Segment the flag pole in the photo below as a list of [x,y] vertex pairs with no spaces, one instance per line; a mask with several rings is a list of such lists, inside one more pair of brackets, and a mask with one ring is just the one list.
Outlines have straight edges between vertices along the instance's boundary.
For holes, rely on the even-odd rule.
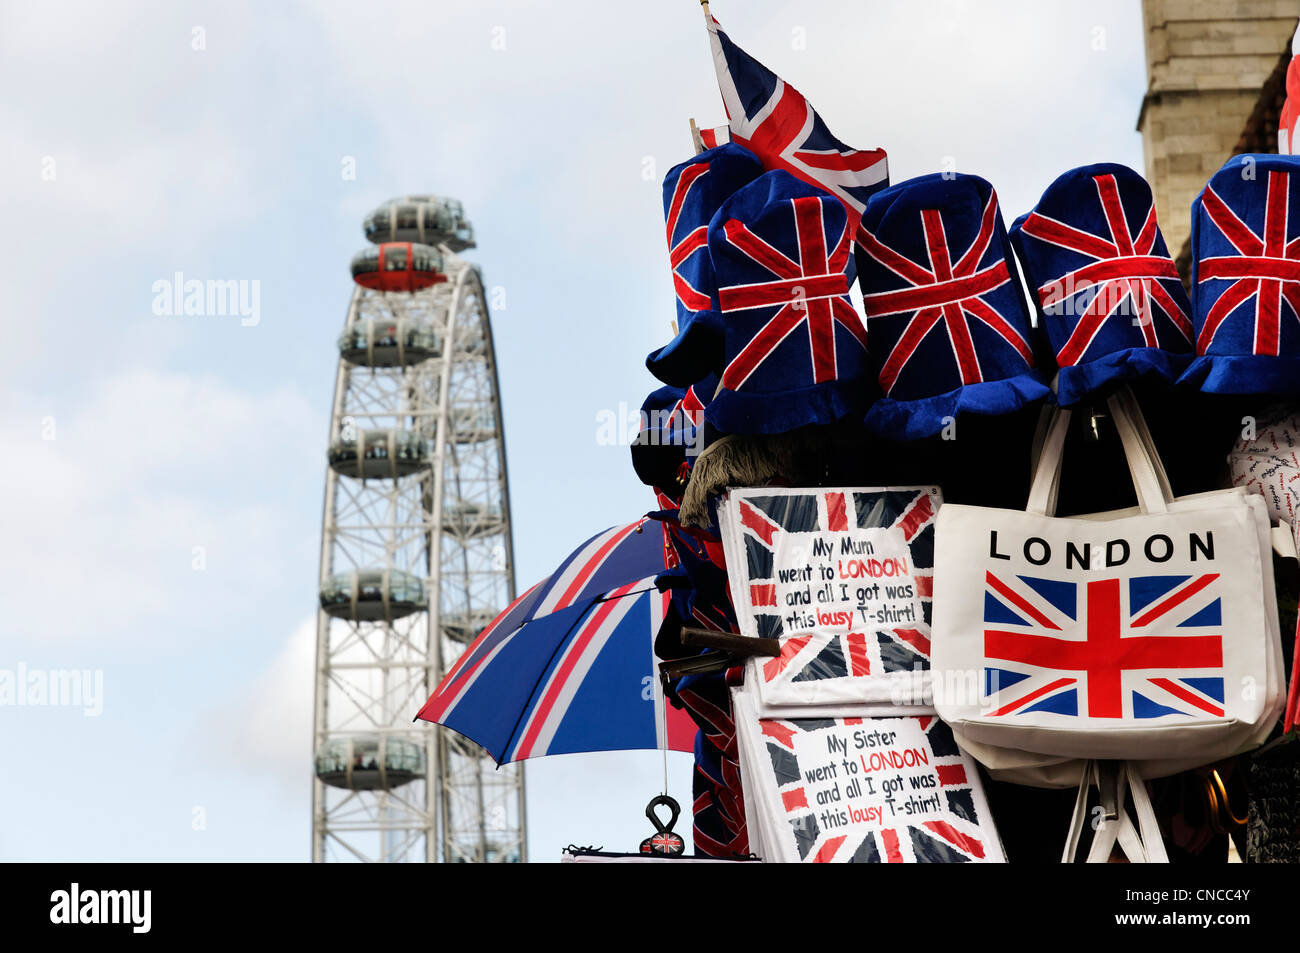
[[[690,126],[693,145],[697,155],[706,150],[698,128],[693,117],[690,120]],[[709,0],[700,0],[700,4],[705,14],[707,20],[711,20],[711,12],[709,6]]]

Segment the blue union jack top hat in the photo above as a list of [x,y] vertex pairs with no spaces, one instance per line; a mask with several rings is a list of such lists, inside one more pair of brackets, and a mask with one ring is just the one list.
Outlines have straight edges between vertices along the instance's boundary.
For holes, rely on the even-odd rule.
[[678,333],[670,343],[647,356],[646,366],[657,378],[673,386],[687,387],[721,367],[722,349],[713,266],[707,245],[707,227],[715,212],[734,192],[763,173],[759,159],[743,147],[728,143],[704,152],[670,170],[663,183],[663,199],[670,264],[676,299]]
[[1300,392],[1300,156],[1263,154],[1235,156],[1212,178],[1192,205],[1193,284],[1196,355],[1181,380],[1211,393],[1292,395]]
[[642,404],[638,436],[630,448],[633,467],[642,483],[653,488],[663,488],[671,492],[678,488],[679,471],[685,459],[685,448],[678,443],[674,418],[686,393],[685,389],[669,386],[663,386],[651,392]]
[[826,424],[861,413],[865,402],[866,332],[847,294],[856,274],[852,253],[853,236],[844,206],[830,194],[779,170],[766,173],[732,196],[713,218],[707,234],[716,276],[724,337],[724,362],[719,391],[705,412],[707,421],[729,434],[781,434],[809,424]]
[[867,204],[858,236],[858,258],[873,364],[883,397],[875,402],[866,417],[867,428],[893,440],[910,440],[933,436],[960,413],[1005,414],[1050,393],[1033,368],[1029,316],[994,189],[986,180],[972,175],[938,173],[909,180],[877,193]]
[[1010,238],[1019,255],[1058,369],[1057,400],[1068,407],[1097,395],[1110,384],[1152,374],[1172,384],[1191,360],[1191,306],[1157,223],[1152,191],[1143,177],[1126,166],[1108,163],[1081,167],[1062,174],[1046,190],[1033,210],[1012,223]]
[[638,436],[631,448],[633,465],[639,479],[646,485],[663,490],[675,499],[680,500],[691,465],[702,447],[703,412],[717,387],[717,376],[710,376],[685,389],[669,386],[656,389],[643,402]]

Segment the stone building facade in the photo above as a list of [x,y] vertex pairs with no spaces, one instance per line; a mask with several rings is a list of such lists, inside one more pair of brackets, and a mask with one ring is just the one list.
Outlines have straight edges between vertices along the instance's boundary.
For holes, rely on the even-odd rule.
[[1158,219],[1171,252],[1177,257],[1189,238],[1191,203],[1214,172],[1237,151],[1275,151],[1277,115],[1281,107],[1285,70],[1290,58],[1290,42],[1300,15],[1300,0],[1142,0],[1148,85],[1136,125],[1144,143],[1146,175],[1156,194]]

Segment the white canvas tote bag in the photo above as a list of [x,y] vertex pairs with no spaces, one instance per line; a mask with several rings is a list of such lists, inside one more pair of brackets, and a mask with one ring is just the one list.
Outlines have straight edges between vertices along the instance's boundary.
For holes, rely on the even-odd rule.
[[1268,519],[1262,500],[1229,491],[1175,501],[1131,395],[1121,395],[1109,402],[1140,503],[1136,514],[1064,519],[1053,517],[1069,411],[1057,411],[1036,469],[1027,512],[947,504],[937,517],[932,658],[937,710],[964,737],[978,744],[1063,758],[1217,760],[1256,744],[1277,717],[1282,691]]

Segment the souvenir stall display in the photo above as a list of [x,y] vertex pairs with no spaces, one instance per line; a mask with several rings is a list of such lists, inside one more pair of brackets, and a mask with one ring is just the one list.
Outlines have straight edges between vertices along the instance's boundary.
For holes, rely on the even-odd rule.
[[[644,361],[662,385],[646,397],[631,463],[656,503],[640,522],[598,536],[482,633],[420,714],[480,740],[500,759],[631,746],[694,751],[690,820],[695,859],[778,862],[1226,862],[1230,839],[1244,861],[1300,859],[1300,681],[1294,669],[1300,564],[1300,155],[1234,155],[1191,205],[1192,273],[1181,277],[1160,230],[1152,188],[1138,171],[1107,161],[1064,171],[1008,229],[994,184],[977,175],[943,171],[891,183],[885,151],[853,149],[834,137],[807,99],[732,42],[703,4],[727,125],[691,130],[696,153],[671,169],[662,184],[668,273],[677,303],[671,338]],[[682,860],[686,815],[664,791],[646,810],[656,831],[629,855],[572,847],[566,861]],[[651,643],[659,677],[640,701],[611,696],[599,679],[642,666]],[[525,668],[537,683],[509,688]]]
[[[681,559],[664,583],[677,606],[657,640],[667,698],[688,708],[722,757],[696,755],[711,782],[704,805],[727,803],[747,832],[745,849],[762,860],[803,862],[1152,861],[1226,860],[1229,834],[1246,860],[1295,851],[1295,788],[1251,768],[1279,749],[1294,767],[1295,528],[1300,499],[1300,366],[1300,195],[1289,189],[1300,159],[1261,154],[1231,159],[1191,208],[1195,264],[1186,288],[1161,235],[1151,188],[1137,171],[1112,162],[1065,171],[1030,210],[1005,227],[994,185],[975,175],[939,172],[889,185],[884,152],[854,150],[835,139],[804,98],[737,47],[710,15],[708,24],[728,126],[696,132],[698,155],[669,173],[664,199],[680,333],[646,363],[668,385],[693,386],[691,448],[679,458],[671,532],[703,534],[709,559]],[[728,845],[706,835],[696,851],[725,857]]]

